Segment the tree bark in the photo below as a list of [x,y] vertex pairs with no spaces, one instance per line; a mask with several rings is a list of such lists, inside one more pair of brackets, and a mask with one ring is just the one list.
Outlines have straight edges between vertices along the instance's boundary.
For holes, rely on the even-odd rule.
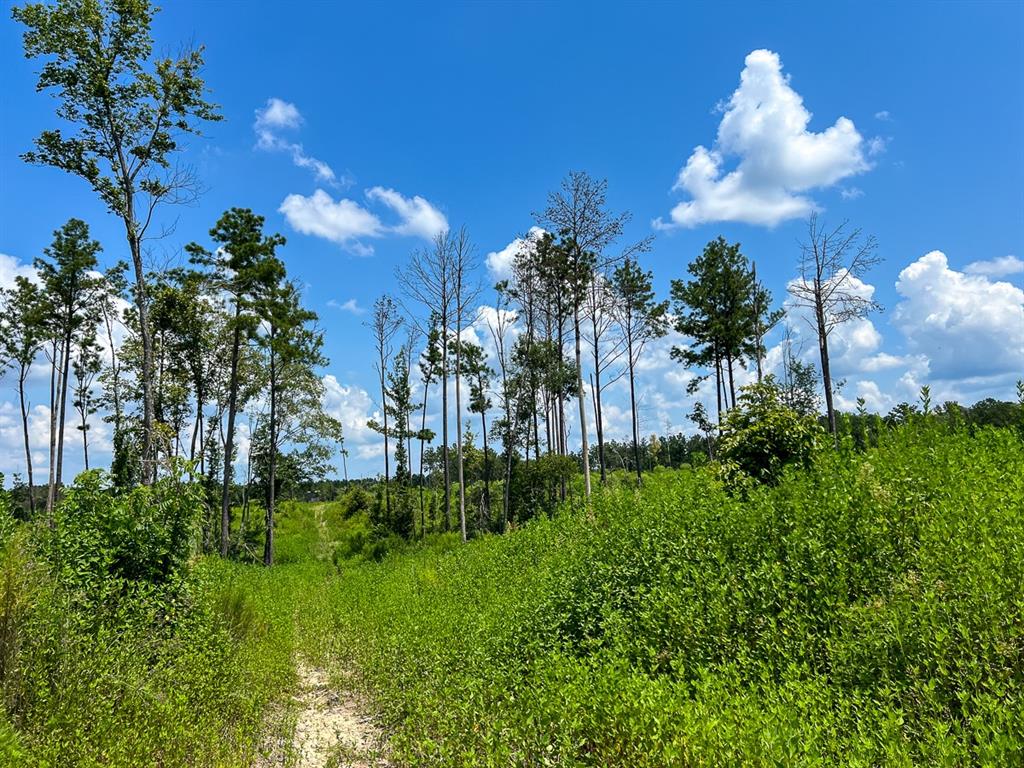
[[135,291],[135,300],[138,316],[143,352],[143,369],[142,373],[143,393],[143,442],[141,458],[142,468],[142,483],[149,486],[155,478],[155,460],[153,454],[154,401],[153,386],[154,359],[153,342],[149,321],[146,286],[140,241],[134,230],[134,193],[129,189],[126,198],[128,207],[125,218],[125,222],[136,284]]
[[270,333],[270,406],[268,476],[268,499],[265,522],[265,536],[263,560],[265,566],[269,567],[273,564],[274,544],[274,522],[276,495],[276,465],[277,443],[276,414],[277,391],[276,372],[276,357],[274,349],[274,330],[271,326]]
[[817,325],[820,357],[825,398],[826,402],[828,429],[831,434],[836,435],[836,421],[834,407],[827,336],[828,332],[820,289],[816,285],[815,294],[815,312]]
[[58,422],[56,464],[55,487],[55,495],[62,484],[62,474],[64,439],[64,426],[66,419],[67,384],[70,364],[71,342],[71,335],[70,330],[66,334],[63,344],[62,361],[62,367],[58,406],[59,413]]
[[421,425],[420,453],[419,460],[419,496],[421,539],[425,536],[425,516],[424,483],[425,479],[424,470],[425,441],[422,436],[425,431],[428,392],[429,388],[429,382],[425,380],[422,410]]
[[457,469],[459,488],[459,509],[460,523],[462,542],[467,541],[463,455],[461,424],[461,319],[461,310],[456,322],[455,375],[456,410],[457,434]]
[[442,324],[442,353],[441,370],[442,392],[442,441],[443,481],[444,485],[443,496],[445,532],[451,531],[450,494],[450,483],[451,485],[449,458],[448,401],[448,371],[447,367],[448,351],[448,337],[449,329],[446,320]]
[[487,520],[490,521],[490,490],[489,486],[490,480],[490,467],[488,453],[488,443],[486,423],[486,412],[481,409],[482,435],[484,454],[483,460],[484,478],[484,488],[483,505],[486,512]]
[[575,346],[575,351],[580,422],[581,444],[585,494],[587,501],[591,495],[591,484],[589,460],[589,446],[585,406],[585,393],[582,374],[581,334],[580,330],[579,311],[578,306],[574,308]]
[[628,340],[628,359],[630,391],[631,422],[633,437],[633,445],[634,459],[637,475],[638,487],[642,482],[642,471],[639,448],[639,433],[636,404],[635,395],[635,387],[634,368],[632,348],[632,341]]
[[19,395],[22,423],[27,475],[30,517],[34,518],[35,512],[33,477],[32,461],[29,438],[28,413],[25,400],[25,382],[28,372],[27,367],[22,363],[19,373]]
[[227,432],[225,438],[225,446],[223,464],[223,477],[221,515],[221,557],[227,557],[229,550],[230,518],[230,497],[232,473],[232,459],[237,401],[238,379],[238,367],[241,341],[240,312],[236,305],[229,387]]
[[387,396],[385,382],[385,367],[386,363],[383,352],[383,343],[380,350],[379,368],[383,422],[385,476],[385,511],[387,523],[390,527],[392,520],[389,481],[389,449],[387,403]]

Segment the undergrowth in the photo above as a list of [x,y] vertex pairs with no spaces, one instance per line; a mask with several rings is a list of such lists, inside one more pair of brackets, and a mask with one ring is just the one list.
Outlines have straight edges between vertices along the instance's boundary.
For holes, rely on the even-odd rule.
[[506,536],[485,538],[453,553],[428,549],[386,559],[381,565],[344,565],[319,613],[317,633],[360,669],[391,729],[397,756],[411,765],[695,766],[700,765],[1012,765],[1024,758],[1024,450],[1015,432],[989,430],[974,436],[907,427],[866,453],[824,451],[812,471],[788,470],[777,485],[731,495],[708,470],[655,472],[639,492],[620,483],[595,497],[591,514],[570,510]]

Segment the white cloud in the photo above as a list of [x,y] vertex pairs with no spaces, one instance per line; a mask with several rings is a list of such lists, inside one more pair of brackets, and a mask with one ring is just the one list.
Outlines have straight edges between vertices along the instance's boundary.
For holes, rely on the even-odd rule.
[[860,188],[853,186],[855,187],[842,188],[840,192],[842,199],[847,200],[853,200],[861,197],[865,194]]
[[[317,180],[332,184],[339,184],[336,174],[328,164],[306,153],[302,144],[289,141],[281,135],[281,131],[297,130],[304,121],[298,109],[294,104],[272,97],[262,109],[256,110],[256,117],[253,128],[257,136],[257,148],[269,151],[284,151],[290,153],[294,164],[313,171]],[[345,185],[352,183],[348,178],[341,182]]]
[[511,278],[513,265],[516,257],[525,247],[533,247],[535,241],[541,237],[546,231],[541,228],[533,225],[524,238],[516,238],[502,249],[488,253],[485,260],[491,277],[496,281]]
[[408,199],[393,189],[376,186],[366,192],[367,199],[384,204],[399,216],[400,223],[391,227],[390,231],[398,235],[415,236],[428,240],[448,230],[447,218],[427,200],[417,195]]
[[286,197],[279,208],[291,226],[301,233],[320,237],[342,245],[347,245],[361,237],[380,237],[384,232],[384,227],[377,216],[350,199],[335,200],[324,190],[318,188],[311,197],[291,193]]
[[[690,227],[709,222],[732,221],[771,226],[792,218],[804,216],[816,208],[814,201],[800,192],[826,187],[871,168],[864,155],[864,141],[851,120],[843,116],[821,133],[807,130],[812,116],[804,106],[801,96],[790,87],[788,75],[784,75],[779,55],[769,50],[756,50],[747,55],[740,85],[726,104],[713,149],[697,146],[681,171],[673,189],[687,193],[691,199],[676,205],[667,223],[659,218],[653,223],[657,228]],[[739,158],[734,170],[726,172],[724,166],[727,157]]]
[[1024,272],[1024,260],[1012,255],[1009,255],[992,259],[976,261],[967,265],[964,271],[968,274],[990,277],[1001,277]]
[[6,289],[10,289],[14,287],[16,277],[20,276],[28,278],[34,282],[38,282],[38,276],[34,267],[30,264],[24,264],[14,257],[0,252],[0,288]]
[[874,116],[877,120],[885,122],[891,121],[891,115],[889,111],[885,110],[877,111]]
[[365,447],[374,447],[380,437],[367,426],[367,421],[371,419],[380,419],[380,414],[374,407],[373,400],[366,390],[354,385],[348,386],[342,385],[332,373],[323,377],[324,388],[323,405],[325,412],[342,422],[346,446]]
[[366,192],[367,199],[384,205],[399,215],[399,223],[386,225],[378,215],[354,200],[343,198],[335,201],[333,197],[322,189],[317,189],[311,197],[293,193],[286,197],[279,208],[291,226],[301,233],[320,237],[339,244],[358,255],[369,255],[373,253],[373,247],[361,242],[360,238],[379,238],[389,235],[412,236],[430,239],[438,233],[447,230],[448,225],[445,216],[427,200],[419,196],[408,198],[393,190],[375,187]]
[[354,315],[360,315],[365,314],[366,310],[360,306],[355,298],[351,298],[344,302],[340,303],[332,299],[327,301],[327,305],[333,308],[348,312]]
[[932,375],[939,379],[1017,374],[1024,370],[1024,291],[1007,282],[992,281],[983,274],[968,274],[950,269],[945,254],[933,250],[902,270],[896,283],[896,290],[902,298],[893,311],[893,322],[906,338],[908,349],[927,355]]

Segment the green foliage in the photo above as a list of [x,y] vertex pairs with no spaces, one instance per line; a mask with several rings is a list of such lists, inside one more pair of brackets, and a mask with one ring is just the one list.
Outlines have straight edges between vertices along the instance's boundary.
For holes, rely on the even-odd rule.
[[820,431],[815,419],[797,412],[782,403],[778,388],[770,375],[761,383],[742,388],[737,407],[727,412],[721,431],[718,453],[722,474],[731,485],[741,486],[748,480],[769,484],[778,483],[787,464],[809,467]]
[[503,537],[485,537],[453,553],[424,549],[372,564],[348,563],[317,614],[330,645],[359,669],[391,729],[398,763],[413,765],[663,766],[668,765],[1016,765],[1024,747],[1024,687],[1020,587],[1024,580],[1024,518],[1024,446],[1013,431],[939,432],[901,429],[867,452],[823,452],[811,471],[783,473],[777,485],[752,487],[746,499],[728,494],[710,470],[657,471],[647,477],[643,490],[615,481],[594,497],[592,514],[566,511]]
[[55,511],[53,529],[46,535],[45,548],[47,558],[53,565],[63,583],[94,591],[100,583],[109,579],[158,585],[172,580],[188,557],[196,530],[200,505],[198,486],[184,483],[173,477],[161,480],[152,486],[140,486],[120,495],[113,495],[108,475],[94,469],[80,475]]

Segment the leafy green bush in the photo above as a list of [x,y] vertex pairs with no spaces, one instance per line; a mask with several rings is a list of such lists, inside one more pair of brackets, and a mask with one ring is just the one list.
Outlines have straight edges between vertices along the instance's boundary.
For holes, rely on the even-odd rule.
[[732,486],[742,485],[749,479],[771,485],[778,483],[786,466],[809,467],[821,430],[812,416],[803,415],[783,404],[778,388],[770,376],[763,382],[753,384],[742,388],[737,407],[728,411],[725,417],[719,441],[718,455],[723,475]]
[[80,475],[55,510],[52,529],[46,539],[46,557],[58,570],[61,581],[87,589],[94,588],[102,581],[110,579],[161,584],[171,579],[189,557],[202,504],[198,486],[184,483],[173,477],[163,479],[151,486],[140,486],[121,494],[115,494],[109,476],[97,469]]

